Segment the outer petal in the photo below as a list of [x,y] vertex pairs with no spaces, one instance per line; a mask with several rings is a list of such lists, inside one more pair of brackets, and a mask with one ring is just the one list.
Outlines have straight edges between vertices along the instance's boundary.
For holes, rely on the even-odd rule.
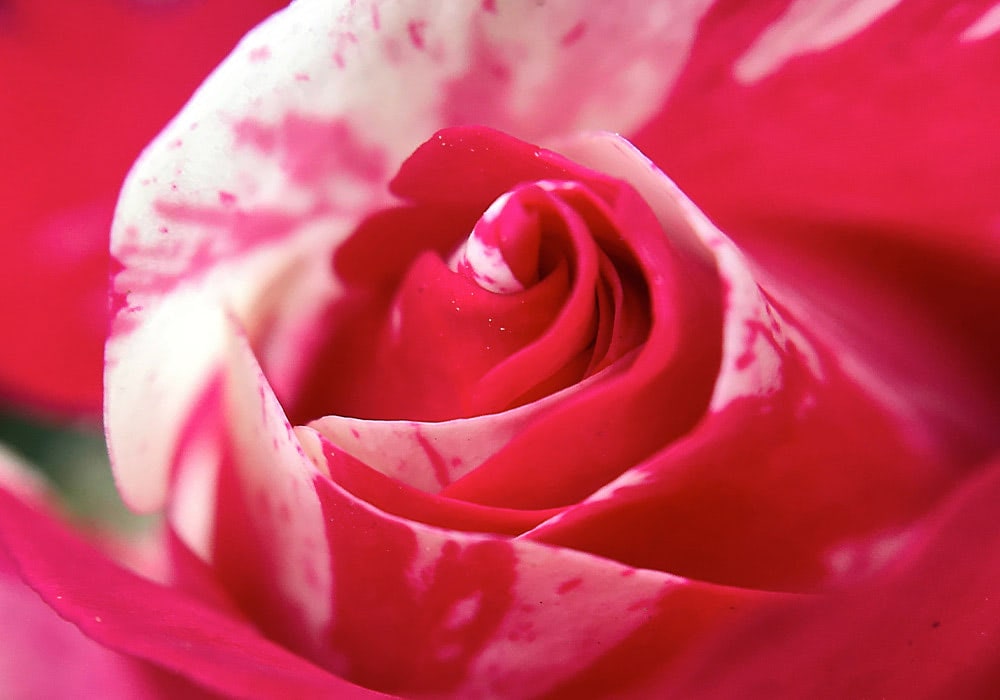
[[958,453],[980,459],[998,446],[1000,379],[995,361],[1000,315],[1000,207],[994,194],[1000,185],[1000,135],[991,116],[1000,110],[1000,95],[993,67],[1000,59],[996,3],[985,1],[955,4],[912,1],[819,2],[786,0],[764,3],[720,2],[704,17],[690,59],[670,98],[634,139],[705,211],[766,269],[757,273],[769,290],[817,330],[852,350],[851,371],[863,382],[886,395],[897,394],[899,410],[932,417]]
[[96,0],[84,4],[68,0],[10,0],[0,10],[0,64],[4,85],[0,98],[0,268],[0,326],[5,329],[0,350],[0,396],[41,408],[98,413],[101,399],[101,357],[107,326],[108,237],[114,200],[130,163],[246,28],[286,3],[274,0],[149,3],[136,1]]
[[[52,673],[51,658],[45,661],[42,681],[54,684],[45,687],[54,691],[65,681],[68,695],[78,695],[81,683],[94,682],[102,685],[87,687],[109,697],[191,697],[198,690],[166,677],[152,682],[148,689],[143,687],[141,663],[102,648],[98,644],[178,673],[227,697],[266,698],[305,697],[377,698],[386,696],[353,686],[323,671],[260,636],[250,625],[183,593],[140,578],[117,565],[67,531],[61,524],[6,492],[0,490],[0,540],[31,586],[62,616],[79,626],[94,643],[54,616],[23,586],[12,588],[8,572],[0,573],[0,604],[18,603],[17,618],[5,637],[5,655],[18,640],[26,645],[12,647],[28,662],[37,663],[30,652],[61,652],[59,673]],[[44,634],[44,638],[12,638],[10,634]],[[14,683],[34,683],[40,679],[11,677]],[[78,676],[70,673],[76,660],[83,664]]]
[[[857,590],[798,606],[778,607],[729,632],[698,654],[681,680],[659,687],[663,697],[732,698],[799,697],[822,698],[865,697],[947,698],[992,698],[1000,684],[1000,597],[996,595],[1000,582],[1000,530],[995,514],[1000,492],[1000,463],[995,462],[961,488],[924,523],[909,553],[889,574]],[[778,659],[785,672],[775,672]]]
[[[585,125],[625,129],[637,123],[653,108],[683,62],[692,29],[707,3],[659,6],[567,2],[539,3],[361,2],[339,5],[317,0],[298,2],[249,35],[139,162],[124,188],[113,235],[113,253],[125,268],[115,279],[118,309],[107,354],[107,424],[120,487],[130,504],[144,510],[162,505],[171,456],[184,417],[218,362],[223,346],[210,298],[220,300],[241,317],[278,269],[312,281],[308,288],[313,305],[335,289],[323,276],[329,253],[371,208],[385,204],[384,185],[403,158],[439,126],[474,120],[535,140]],[[139,410],[159,431],[132,431],[128,425]],[[489,83],[498,99],[483,99],[480,89]],[[245,318],[253,338],[262,319]],[[612,37],[623,51],[600,51]]]
[[991,117],[1000,106],[993,68],[1000,55],[1000,33],[987,20],[996,3],[984,0],[953,6],[907,0],[781,0],[750,5],[725,0],[716,4],[700,26],[689,60],[671,97],[634,140],[665,169],[728,230],[783,217],[908,225],[907,237],[949,235],[951,245],[972,250],[995,250],[989,239],[996,230],[997,203],[991,194],[1000,178],[1000,139]]
[[[0,695],[12,698],[69,697],[79,694],[84,687],[88,693],[111,698],[167,698],[180,694],[193,698],[210,697],[202,690],[147,663],[118,654],[89,639],[70,623],[60,618],[22,579],[16,563],[2,542],[8,534],[6,526],[0,524],[0,615],[4,621],[4,640],[0,658]],[[45,509],[50,496],[37,476],[0,447],[0,499],[19,499],[24,504],[16,507]],[[58,673],[53,672],[53,663],[58,663]]]

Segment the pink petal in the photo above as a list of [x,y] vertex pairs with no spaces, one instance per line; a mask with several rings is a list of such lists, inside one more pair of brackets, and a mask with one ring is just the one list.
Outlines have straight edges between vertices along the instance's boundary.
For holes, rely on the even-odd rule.
[[[0,692],[5,697],[62,697],[76,695],[82,687],[106,697],[153,698],[180,694],[193,698],[210,697],[202,689],[153,665],[112,651],[85,636],[74,626],[57,615],[21,577],[18,565],[4,544],[4,527],[0,525],[0,612],[5,622],[3,653],[0,653]],[[53,522],[54,499],[47,486],[38,475],[14,456],[0,449],[0,497]],[[52,673],[53,659],[58,659],[59,673]]]
[[100,410],[102,354],[107,325],[108,234],[115,195],[135,155],[187,98],[193,88],[246,28],[283,4],[280,0],[176,2],[160,7],[137,1],[95,0],[84,5],[68,0],[39,3],[28,0],[11,0],[0,11],[0,65],[4,66],[4,88],[0,100],[0,153],[4,153],[0,177],[0,297],[0,325],[9,330],[0,349],[0,394],[38,408],[95,414]]
[[1000,542],[996,506],[1000,493],[1000,463],[986,465],[928,517],[896,567],[871,583],[851,591],[796,606],[778,606],[720,636],[717,642],[693,653],[687,673],[657,689],[663,696],[710,698],[753,697],[931,697],[992,698],[998,686],[997,644],[1000,637],[1000,559],[996,555]]
[[[103,648],[84,636],[70,624],[62,620],[22,581],[17,565],[0,543],[0,612],[5,622],[4,649],[0,657],[0,692],[6,697],[38,697],[70,694],[81,686],[92,687],[105,694],[153,697],[152,688],[144,686],[141,665]],[[27,467],[5,452],[0,452],[0,483],[4,492],[38,508],[47,508],[49,497],[45,484]],[[52,658],[59,658],[61,673],[51,673]]]
[[[377,698],[385,696],[353,686],[276,646],[244,622],[177,591],[140,578],[113,563],[49,517],[0,490],[0,539],[28,582],[59,615],[77,625],[93,642],[53,616],[42,616],[43,609],[19,609],[22,614],[39,615],[37,620],[22,620],[12,628],[19,633],[34,634],[43,623],[50,654],[58,642],[71,660],[89,664],[80,671],[90,674],[82,678],[52,673],[50,657],[38,671],[46,675],[40,681],[56,684],[66,681],[78,690],[82,681],[104,682],[110,697],[133,697],[132,660],[97,646],[104,645],[129,657],[149,661],[226,696],[268,699],[292,696]],[[168,678],[154,678],[152,688],[169,696],[170,692],[188,695],[193,690]],[[14,589],[12,601],[29,601]],[[64,671],[67,658],[60,659]],[[24,641],[36,645],[39,639]]]
[[[408,418],[427,422],[498,413],[560,390],[621,359],[643,341],[648,331],[647,289],[631,246],[645,235],[663,238],[645,205],[619,185],[549,152],[490,129],[468,127],[443,130],[424,143],[405,163],[390,187],[409,199],[408,206],[379,212],[365,221],[335,256],[335,269],[342,272],[345,292],[322,320],[328,335],[305,382],[304,396],[293,403],[294,413],[308,417],[330,413],[377,419]],[[503,253],[482,240],[503,235],[510,244],[533,249],[532,284],[500,293],[492,287],[495,264],[485,262],[490,251],[504,266]],[[607,299],[600,314],[594,305],[594,297]],[[384,251],[391,251],[392,260],[383,267]],[[399,277],[386,276],[386,267]],[[436,179],[440,187],[425,186]]]
[[1000,141],[990,116],[1000,104],[991,67],[1000,50],[1000,38],[995,31],[981,36],[971,31],[992,7],[990,1],[972,2],[957,8],[891,0],[834,3],[799,0],[781,6],[718,4],[705,18],[675,92],[634,140],[727,230],[756,238],[767,233],[761,225],[801,218],[845,224],[890,224],[885,235],[938,236],[952,230],[950,246],[978,250],[988,247],[997,212],[991,185],[1000,179],[1000,169],[994,156]]
[[931,420],[959,460],[982,458],[998,447],[1000,379],[994,359],[999,331],[996,299],[1000,298],[1000,253],[997,244],[1000,135],[991,117],[1000,107],[992,66],[1000,59],[995,6],[985,1],[957,7],[888,1],[836,3],[787,2],[776,5],[721,3],[706,15],[685,70],[659,112],[634,139],[763,269],[756,274],[773,295],[822,334],[849,351],[850,372],[916,420]]
[[[105,697],[151,698],[162,697],[169,687],[175,692],[197,693],[186,697],[203,697],[201,690],[191,686],[184,687],[161,672],[158,677],[154,668],[105,648],[82,634],[79,629],[59,617],[21,578],[4,548],[0,546],[0,613],[5,621],[4,648],[0,658],[0,693],[10,698],[44,697],[71,697],[83,688]],[[58,673],[53,672],[53,660],[58,660]]]
[[[631,276],[641,278],[649,297],[651,324],[646,341],[626,368],[540,416],[493,457],[442,491],[445,496],[498,507],[539,509],[563,506],[589,494],[623,471],[691,428],[707,407],[718,365],[721,314],[720,291],[712,259],[683,217],[674,216],[662,225],[634,190],[619,181],[565,162],[573,177],[605,195],[610,218],[621,235],[618,245],[627,250]],[[522,487],[530,480],[532,489]]]

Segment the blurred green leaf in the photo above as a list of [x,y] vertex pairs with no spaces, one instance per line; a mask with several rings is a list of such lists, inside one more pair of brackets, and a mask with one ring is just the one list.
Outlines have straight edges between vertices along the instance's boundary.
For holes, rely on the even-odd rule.
[[117,530],[132,531],[146,527],[150,518],[135,515],[123,504],[116,490],[110,468],[104,436],[99,427],[92,424],[47,421],[8,409],[0,409],[0,442],[18,454],[51,482],[70,516],[79,521],[98,526],[109,526]]

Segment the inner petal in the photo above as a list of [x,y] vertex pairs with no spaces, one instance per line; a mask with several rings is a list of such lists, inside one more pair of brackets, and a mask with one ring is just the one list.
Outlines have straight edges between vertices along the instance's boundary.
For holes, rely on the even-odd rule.
[[513,197],[513,191],[502,195],[489,207],[477,223],[471,235],[456,252],[451,265],[452,269],[473,280],[480,286],[490,291],[503,294],[519,292],[537,282],[539,274],[538,269],[542,230],[538,212],[524,206],[521,197]]

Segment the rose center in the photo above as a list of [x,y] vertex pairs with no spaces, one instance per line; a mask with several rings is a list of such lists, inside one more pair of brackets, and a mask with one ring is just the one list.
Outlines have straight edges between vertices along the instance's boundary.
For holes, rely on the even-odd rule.
[[495,200],[475,226],[472,233],[454,255],[449,266],[453,270],[471,279],[484,289],[503,294],[519,292],[532,285],[538,280],[538,261],[542,230],[537,213],[529,210],[515,193],[508,192]]
[[[400,264],[392,260],[405,255],[408,260],[396,276],[373,274],[352,284],[327,321],[332,337],[314,364],[320,368],[307,382],[303,419],[332,414],[372,419],[438,421],[494,413],[520,406],[566,388],[621,361],[648,336],[650,320],[648,290],[640,268],[618,224],[615,210],[587,184],[571,181],[541,180],[518,185],[498,197],[460,234],[461,216],[437,215],[435,230],[422,233],[426,220],[420,208],[403,208],[371,218],[352,238],[350,248],[336,259],[337,272],[351,281],[362,261],[384,259],[390,268]],[[428,248],[414,250],[414,241],[423,239]]]

